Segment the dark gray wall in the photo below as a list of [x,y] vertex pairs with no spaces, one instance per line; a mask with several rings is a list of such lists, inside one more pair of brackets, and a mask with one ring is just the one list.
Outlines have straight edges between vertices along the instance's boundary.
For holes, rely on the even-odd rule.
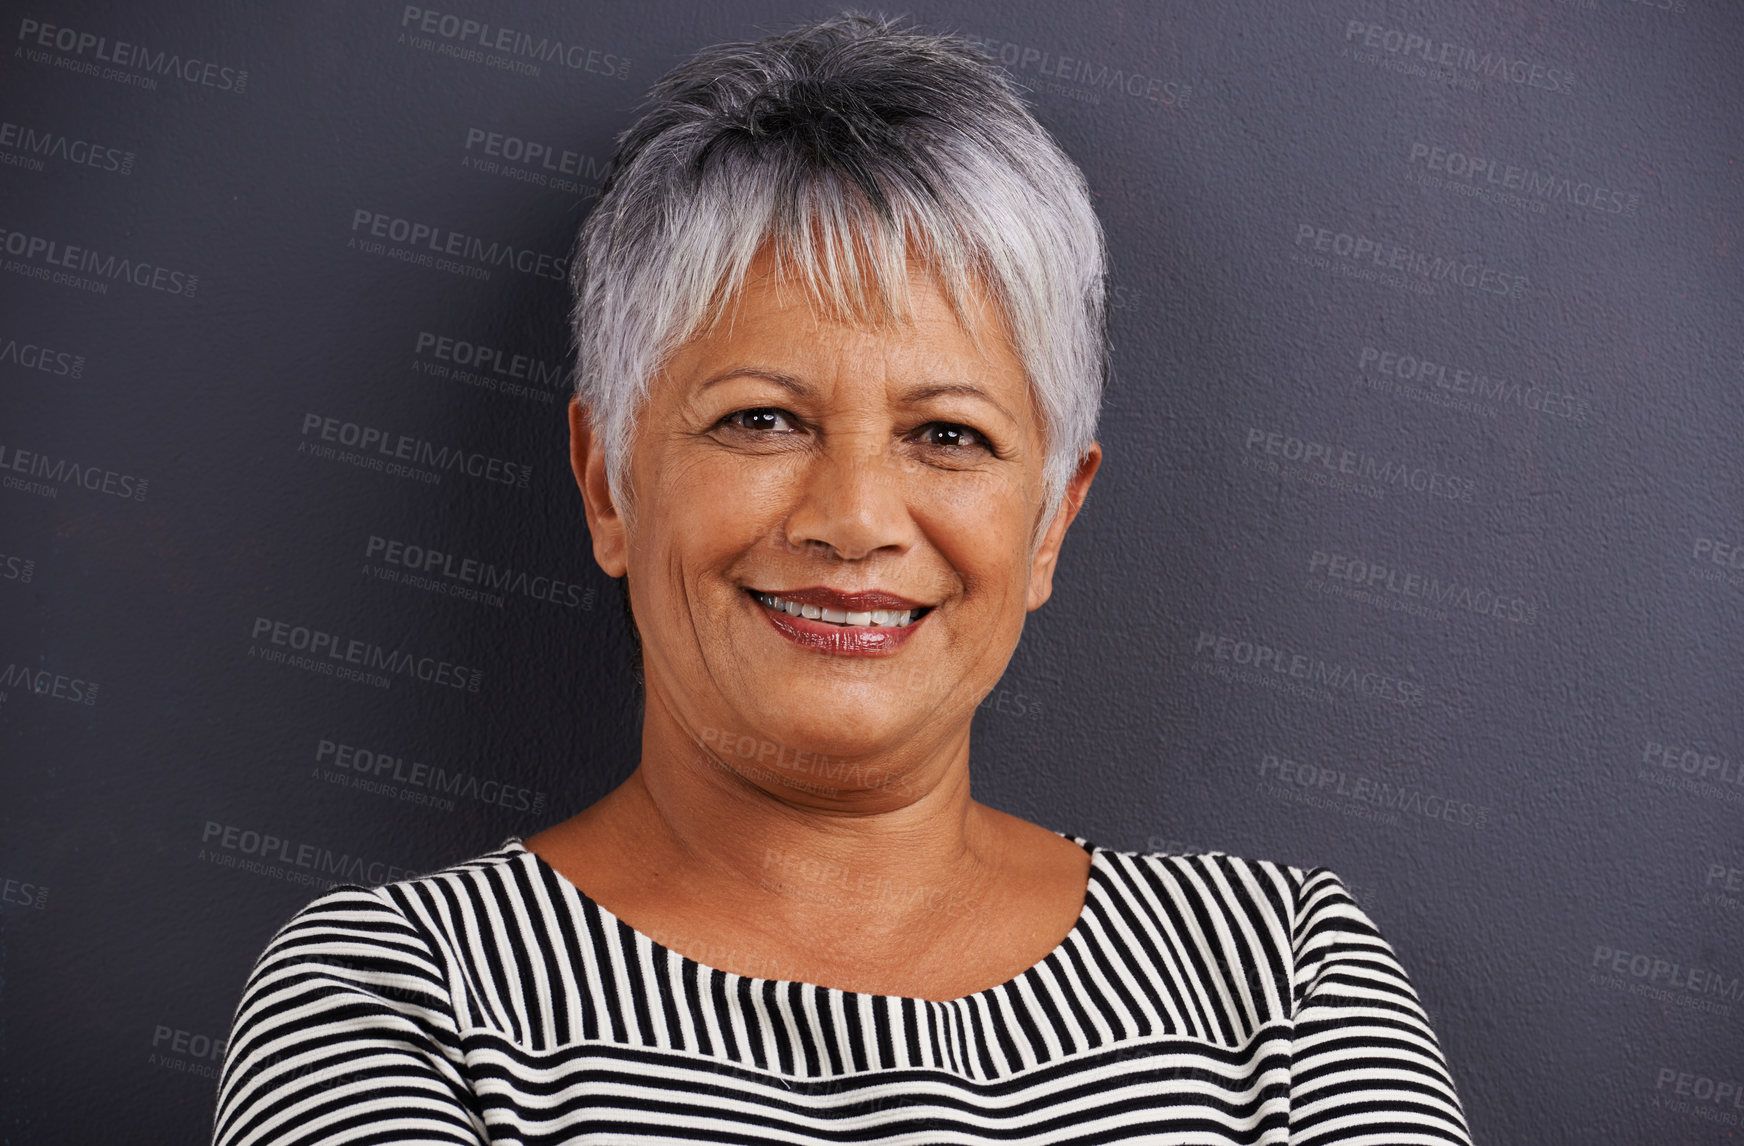
[[[1740,269],[1744,14],[1728,0],[999,5],[939,1],[911,9],[924,24],[980,36],[1030,86],[1039,115],[1085,168],[1112,240],[1116,374],[1101,423],[1106,459],[1056,585],[976,723],[976,784],[982,800],[1114,848],[1224,851],[1339,871],[1394,943],[1434,1015],[1480,1142],[1729,1142],[1744,1119],[1744,662],[1744,361]],[[698,45],[777,29],[833,6],[758,0],[620,5],[431,0],[429,22],[401,3],[281,5],[244,15],[220,3],[43,3],[5,4],[0,149],[0,1141],[25,1143],[203,1141],[223,1039],[246,971],[273,929],[337,877],[375,882],[469,857],[579,811],[633,766],[639,725],[616,589],[595,567],[564,456],[562,261],[616,133],[650,81]],[[325,671],[371,655],[394,660],[377,682]],[[485,566],[514,578],[487,598],[473,594]],[[379,430],[359,456],[324,438]],[[463,786],[433,797],[431,767]],[[306,669],[289,643],[324,643]]]

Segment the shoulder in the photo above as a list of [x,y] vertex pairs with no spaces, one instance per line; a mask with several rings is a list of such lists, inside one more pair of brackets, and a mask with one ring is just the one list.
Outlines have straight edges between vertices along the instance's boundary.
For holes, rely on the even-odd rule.
[[1237,899],[1250,898],[1257,892],[1286,917],[1294,919],[1298,913],[1341,903],[1355,904],[1350,889],[1339,875],[1325,867],[1303,867],[1272,860],[1243,857],[1220,851],[1186,851],[1122,850],[1100,847],[1080,837],[1067,836],[1099,857],[1111,868],[1156,879],[1185,880],[1220,891]]
[[1379,933],[1339,875],[1324,867],[1306,868],[1270,860],[1246,858],[1218,851],[1190,853],[1123,851],[1093,847],[1105,894],[1133,914],[1166,924],[1180,920],[1205,937],[1227,932],[1244,937],[1236,942],[1262,950],[1293,971],[1356,936],[1379,940]]
[[497,848],[445,867],[391,881],[368,889],[386,902],[405,905],[410,901],[426,901],[464,889],[476,889],[482,894],[498,895],[517,886],[516,869],[525,866],[532,856],[518,837],[510,837]]
[[268,967],[306,966],[317,962],[337,970],[401,972],[413,964],[430,980],[444,979],[443,966],[455,957],[454,939],[465,931],[455,924],[492,904],[499,910],[512,909],[516,883],[510,870],[519,854],[512,840],[499,849],[444,868],[374,886],[340,883],[308,902],[277,930],[261,955],[254,975],[257,980]]
[[1178,853],[1116,850],[1085,843],[1094,856],[1082,935],[1098,954],[1154,998],[1179,1029],[1208,1032],[1235,1045],[1270,1023],[1293,1020],[1303,992],[1303,934],[1321,934],[1316,914],[1348,899],[1332,872],[1216,852]]
[[1410,994],[1412,988],[1393,948],[1338,874],[1325,867],[1305,868],[1271,861],[1241,858],[1218,852],[1190,854],[1124,852],[1107,854],[1111,865],[1140,873],[1140,879],[1167,890],[1176,902],[1172,906],[1157,905],[1158,919],[1182,912],[1183,908],[1213,922],[1212,931],[1247,932],[1240,939],[1217,940],[1224,949],[1234,945],[1255,961],[1264,958],[1277,971],[1279,983],[1294,1008],[1339,984],[1361,980],[1391,993]]
[[370,887],[352,884],[337,885],[305,904],[271,937],[248,978],[241,1008],[309,993],[362,996],[448,1029],[475,1021],[479,1007],[470,984],[477,982],[475,969],[491,962],[506,933],[527,932],[526,918],[535,912],[526,861],[530,855],[513,839],[499,849],[444,868]]
[[1324,868],[1306,869],[1270,860],[1246,858],[1219,851],[1196,852],[1130,851],[1090,846],[1101,870],[1118,877],[1114,882],[1120,890],[1146,899],[1145,890],[1166,889],[1177,896],[1188,894],[1201,897],[1244,915],[1276,920],[1287,928],[1293,925],[1302,906],[1334,885],[1343,888],[1337,877]]
[[422,1117],[468,1137],[443,1136],[443,1140],[477,1140],[472,1131],[483,1132],[459,1080],[465,1059],[463,1036],[481,1011],[456,956],[454,920],[465,913],[441,905],[449,882],[476,879],[503,863],[488,857],[372,888],[343,883],[310,900],[274,933],[250,972],[233,1018],[220,1079],[214,1142],[254,1141],[288,1109],[313,1109],[343,1101],[358,1109],[414,1094]]

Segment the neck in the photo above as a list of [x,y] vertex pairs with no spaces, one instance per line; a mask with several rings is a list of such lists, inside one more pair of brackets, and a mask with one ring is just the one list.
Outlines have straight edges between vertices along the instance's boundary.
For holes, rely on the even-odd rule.
[[639,855],[663,883],[733,900],[778,918],[815,922],[821,916],[865,917],[871,911],[895,930],[934,920],[938,903],[950,897],[974,898],[990,881],[1000,850],[989,810],[969,797],[969,723],[928,737],[910,737],[898,751],[835,757],[796,749],[730,730],[693,729],[656,685],[649,690],[641,764],[628,780],[586,815]]

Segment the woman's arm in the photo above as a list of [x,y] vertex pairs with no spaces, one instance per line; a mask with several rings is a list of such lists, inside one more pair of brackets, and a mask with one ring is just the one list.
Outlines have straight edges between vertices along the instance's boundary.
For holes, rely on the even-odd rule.
[[319,1143],[434,1143],[479,1146],[486,1140],[484,1124],[471,1090],[459,1070],[462,1058],[448,981],[431,944],[386,891],[341,886],[302,908],[271,940],[248,978],[232,1027],[221,1077],[213,1137],[214,1146],[288,1146]]
[[1390,946],[1333,872],[1318,868],[1305,874],[1298,892],[1292,942],[1295,958],[1290,1143],[1318,1146],[1401,1146],[1419,1143],[1470,1145],[1469,1131],[1445,1060],[1415,991]]

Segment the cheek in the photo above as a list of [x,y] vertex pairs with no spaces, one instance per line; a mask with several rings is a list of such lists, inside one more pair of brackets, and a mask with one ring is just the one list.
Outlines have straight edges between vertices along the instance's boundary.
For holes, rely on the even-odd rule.
[[986,486],[959,485],[928,498],[915,511],[925,532],[963,583],[964,592],[986,594],[988,604],[1027,583],[1030,525],[1033,514],[1027,503],[990,483]]
[[676,460],[661,468],[650,503],[649,523],[654,526],[653,543],[683,564],[711,565],[733,560],[760,544],[782,536],[779,527],[787,500],[785,477],[768,464],[754,468],[726,454]]

